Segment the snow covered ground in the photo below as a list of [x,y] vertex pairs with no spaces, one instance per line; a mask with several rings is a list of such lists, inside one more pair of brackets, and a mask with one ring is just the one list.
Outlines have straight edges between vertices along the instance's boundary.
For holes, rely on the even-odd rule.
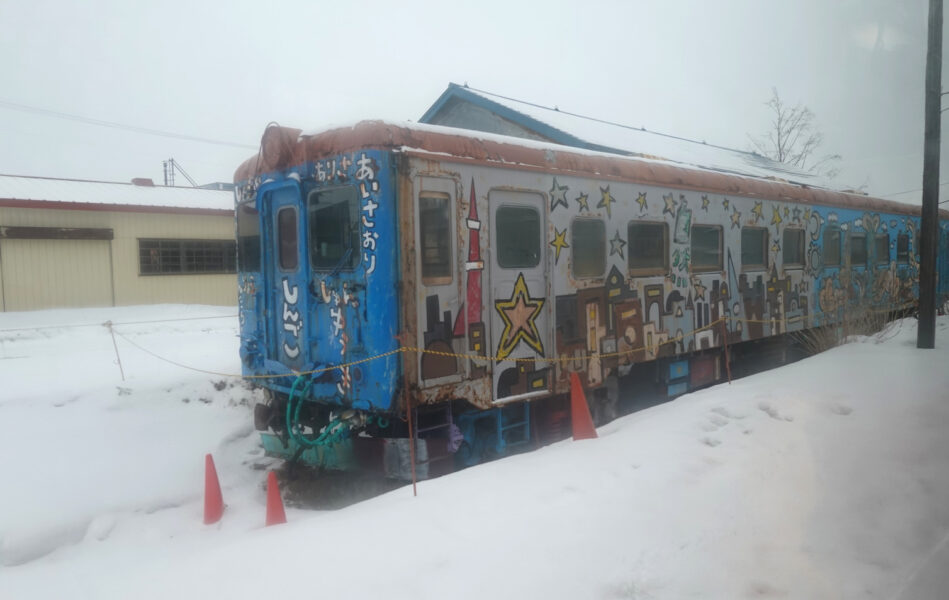
[[[264,481],[270,461],[262,456],[251,422],[256,393],[224,375],[188,371],[140,350],[220,374],[239,372],[235,309],[191,306],[152,306],[0,314],[0,598],[376,598],[827,598],[922,599],[947,597],[949,576],[949,318],[939,318],[936,351],[915,350],[915,321],[903,320],[876,337],[862,339],[787,367],[711,388],[623,418],[601,428],[598,440],[564,442],[420,484],[415,499],[409,486],[339,511],[288,510],[289,524],[264,529]],[[222,522],[210,527],[202,524],[203,456],[213,452],[228,505]],[[122,381],[106,320],[112,320],[126,381]]]

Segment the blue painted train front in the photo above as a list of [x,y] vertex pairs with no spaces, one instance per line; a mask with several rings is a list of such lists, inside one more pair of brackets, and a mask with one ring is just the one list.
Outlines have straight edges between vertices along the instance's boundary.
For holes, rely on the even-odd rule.
[[288,424],[274,411],[265,417],[283,436],[264,436],[268,451],[281,455],[294,454],[308,438],[301,435],[298,422],[302,413],[312,421],[316,405],[327,415],[316,423],[328,422],[329,414],[352,408],[371,416],[392,410],[400,374],[398,350],[398,251],[392,168],[389,153],[369,150],[347,153],[257,177],[238,188],[237,207],[238,254],[241,265],[239,284],[240,348],[243,374],[265,386],[275,397],[296,403],[287,407]]

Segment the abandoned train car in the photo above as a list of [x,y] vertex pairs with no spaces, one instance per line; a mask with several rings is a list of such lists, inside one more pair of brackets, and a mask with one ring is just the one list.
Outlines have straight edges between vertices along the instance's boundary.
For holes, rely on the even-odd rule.
[[[270,402],[257,408],[256,418],[267,452],[315,465],[346,469],[366,454],[359,444],[389,445],[418,435],[422,461],[454,451],[465,465],[508,449],[556,430],[572,372],[578,374],[597,412],[609,414],[616,399],[619,378],[644,366],[671,397],[723,378],[726,344],[740,354],[742,346],[797,330],[835,323],[853,305],[890,309],[912,303],[917,293],[919,211],[916,207],[770,179],[704,170],[666,161],[612,155],[505,137],[422,125],[369,121],[311,135],[273,125],[264,133],[260,151],[235,172],[242,367],[269,390]],[[945,302],[947,290],[947,221],[940,220],[938,297]],[[409,405],[421,416],[413,433],[404,420]]]

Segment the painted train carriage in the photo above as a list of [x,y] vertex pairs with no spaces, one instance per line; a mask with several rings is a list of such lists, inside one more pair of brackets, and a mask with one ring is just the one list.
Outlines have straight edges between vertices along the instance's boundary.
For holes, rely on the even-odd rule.
[[[685,167],[674,163],[596,153],[528,141],[429,126],[365,122],[309,136],[275,125],[265,132],[260,152],[236,171],[242,371],[269,390],[270,401],[254,413],[268,453],[332,469],[375,465],[401,477],[412,449],[421,474],[453,464],[471,464],[531,441],[557,438],[563,430],[571,375],[577,373],[598,420],[615,415],[619,385],[649,380],[671,397],[723,378],[728,345],[733,359],[787,332],[839,323],[856,306],[890,310],[913,304],[917,292],[919,209],[868,197]],[[939,303],[948,290],[946,222],[940,221]]]

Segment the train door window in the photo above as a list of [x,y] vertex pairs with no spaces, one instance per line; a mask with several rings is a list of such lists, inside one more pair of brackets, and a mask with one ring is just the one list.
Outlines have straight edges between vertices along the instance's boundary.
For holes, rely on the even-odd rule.
[[866,266],[867,262],[867,245],[866,234],[862,233],[853,233],[850,237],[850,260],[851,266]]
[[909,242],[910,238],[908,234],[898,234],[897,239],[897,263],[909,263]]
[[784,228],[782,239],[782,259],[784,267],[802,267],[804,264],[804,230],[796,228]]
[[254,200],[239,204],[237,211],[237,263],[241,272],[253,272],[260,271],[261,265],[261,243],[260,218]]
[[746,226],[741,229],[741,258],[743,270],[763,270],[767,268],[768,229],[764,228]]
[[447,193],[425,192],[419,198],[419,205],[421,269],[422,280],[425,285],[442,285],[450,283],[452,279],[451,216],[451,201]]
[[889,234],[877,234],[874,240],[875,246],[875,260],[876,264],[884,265],[889,263]]
[[606,242],[605,223],[598,219],[575,219],[571,225],[571,246],[574,277],[578,278],[601,277],[605,271],[606,263]]
[[628,265],[631,272],[637,275],[661,274],[668,271],[668,225],[664,223],[642,222],[635,221],[628,224],[627,237],[629,246]]
[[718,226],[701,225],[693,224],[691,230],[691,263],[693,271],[705,271],[720,270],[722,266],[722,229]]
[[307,212],[309,239],[309,252],[312,269],[320,271],[333,271],[344,268],[351,269],[358,264],[361,254],[361,248],[359,242],[359,207],[355,188],[351,186],[311,192],[308,197]]
[[822,260],[824,266],[840,266],[841,262],[841,233],[839,229],[835,228],[829,228],[824,230],[823,237]]
[[499,267],[508,268],[531,268],[537,266],[540,261],[540,214],[534,207],[516,206],[499,206],[496,213],[497,254]]
[[278,255],[280,269],[287,271],[295,270],[298,265],[298,237],[297,214],[296,208],[292,207],[282,207],[277,214],[277,233]]

